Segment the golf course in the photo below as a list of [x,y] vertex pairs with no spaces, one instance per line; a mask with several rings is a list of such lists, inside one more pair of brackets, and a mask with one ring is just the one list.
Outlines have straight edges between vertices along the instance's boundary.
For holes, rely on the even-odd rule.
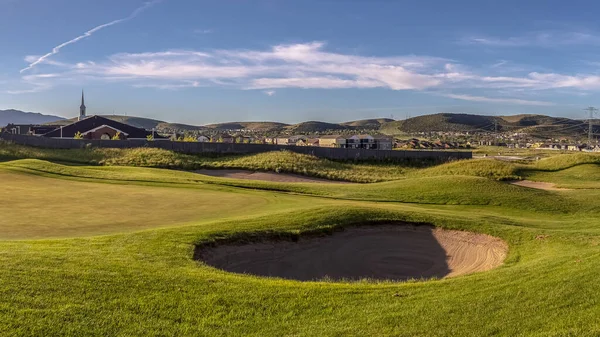
[[[157,149],[107,149],[45,150],[0,142],[0,336],[599,336],[600,331],[600,153],[553,154],[536,161],[509,162],[488,158],[438,163],[364,163],[338,162],[282,151],[256,155],[212,157],[185,155]],[[521,186],[514,183],[525,180],[552,187]]]

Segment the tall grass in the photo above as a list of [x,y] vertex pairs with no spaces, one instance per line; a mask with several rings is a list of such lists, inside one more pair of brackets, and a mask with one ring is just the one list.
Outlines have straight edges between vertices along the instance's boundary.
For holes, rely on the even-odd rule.
[[111,149],[99,148],[60,150],[35,148],[0,142],[0,160],[29,159],[41,159],[50,161],[109,166],[124,166],[147,167],[189,170],[226,168],[301,174],[304,175],[336,180],[367,183],[401,179],[416,166],[430,164],[427,162],[419,163],[360,163],[342,162],[325,159],[310,155],[293,153],[289,151],[278,151],[249,155],[229,155],[225,156],[209,155],[189,155],[166,150],[153,148]]
[[575,153],[571,154],[562,154],[543,159],[537,162],[531,169],[546,171],[556,171],[565,169],[573,167],[578,165],[589,164],[600,164],[600,153]]
[[0,142],[0,160],[9,160],[29,158],[60,162],[92,165],[148,167],[189,170],[226,168],[292,173],[334,180],[367,183],[395,180],[411,177],[424,177],[454,175],[485,177],[496,180],[510,180],[519,179],[537,171],[557,171],[584,164],[600,164],[600,154],[588,153],[559,154],[531,163],[521,163],[496,160],[491,158],[457,161],[441,164],[425,161],[395,163],[389,162],[340,162],[287,151],[278,151],[249,155],[192,155],[154,148],[117,149],[91,148],[65,150],[53,149],[42,149]]

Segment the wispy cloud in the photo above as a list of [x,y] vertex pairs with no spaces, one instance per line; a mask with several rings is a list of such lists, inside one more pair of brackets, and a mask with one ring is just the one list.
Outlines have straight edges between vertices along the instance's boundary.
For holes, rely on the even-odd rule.
[[196,34],[209,34],[213,33],[213,30],[211,29],[195,29],[193,32]]
[[[84,81],[120,81],[139,88],[153,88],[167,90],[212,86],[226,87],[246,90],[259,90],[268,95],[278,89],[289,88],[321,89],[370,88],[380,88],[399,91],[404,90],[449,93],[445,96],[467,101],[546,106],[553,103],[509,97],[511,92],[515,94],[525,91],[555,90],[578,92],[600,90],[600,76],[593,74],[562,74],[550,72],[531,72],[514,76],[497,76],[499,67],[505,68],[506,61],[501,61],[491,68],[474,70],[453,60],[428,56],[409,55],[388,57],[366,56],[329,52],[324,42],[316,42],[277,45],[265,50],[172,50],[138,53],[117,53],[104,60],[91,60],[68,64],[52,61],[46,63],[52,68],[51,72],[21,77],[23,84],[30,84],[32,88],[16,88],[11,93],[19,93],[43,90],[63,82]],[[466,89],[494,89],[496,94],[483,96],[463,95]]]
[[491,65],[490,68],[496,68],[501,67],[507,64],[509,62],[505,60],[502,60],[498,62]]
[[154,1],[145,2],[143,6],[139,7],[133,11],[130,15],[124,18],[115,20],[95,27],[76,37],[68,41],[62,43],[52,49],[52,51],[34,60],[29,59],[31,63],[26,67],[20,70],[21,73],[31,69],[37,65],[45,61],[50,57],[60,52],[61,49],[67,46],[75,43],[90,36],[96,32],[105,28],[130,20],[136,17],[142,12],[148,8],[163,0],[152,0]]
[[555,103],[543,101],[529,100],[520,99],[512,98],[496,98],[480,96],[476,96],[459,94],[445,94],[441,96],[450,98],[468,101],[480,102],[499,103],[504,103],[521,105],[540,106],[551,106],[555,105]]
[[548,48],[571,45],[600,45],[600,34],[588,32],[566,31],[550,30],[548,31],[541,31],[529,33],[524,35],[508,37],[496,37],[479,35],[462,38],[459,42],[463,44],[480,45],[492,47],[541,47]]
[[276,93],[276,91],[272,90],[267,90],[262,92],[268,96],[274,96]]

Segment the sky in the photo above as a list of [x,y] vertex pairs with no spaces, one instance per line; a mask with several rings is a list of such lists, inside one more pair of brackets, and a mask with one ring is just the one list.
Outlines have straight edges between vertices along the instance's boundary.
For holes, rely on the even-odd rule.
[[398,119],[439,112],[459,112],[491,115],[542,114],[585,119],[584,107],[600,104],[600,22],[597,18],[600,3],[593,1],[511,1],[478,1],[306,0],[301,1],[271,0],[219,0],[0,0],[0,109],[16,109],[70,117],[78,116],[81,89],[85,90],[88,114],[123,114],[183,123],[204,124],[231,121],[278,121],[292,123],[309,120],[336,122],[381,117]]

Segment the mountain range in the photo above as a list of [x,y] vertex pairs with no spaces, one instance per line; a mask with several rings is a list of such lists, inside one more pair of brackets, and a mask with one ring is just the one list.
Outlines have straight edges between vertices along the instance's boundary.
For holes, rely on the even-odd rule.
[[[228,131],[247,130],[259,132],[284,133],[328,133],[359,131],[379,132],[391,135],[432,131],[445,132],[491,132],[496,131],[524,132],[542,137],[557,136],[577,136],[586,135],[588,128],[587,121],[568,118],[526,114],[502,116],[492,116],[471,114],[449,113],[439,113],[435,114],[419,116],[403,120],[395,120],[387,118],[358,120],[341,123],[329,123],[317,121],[309,121],[296,124],[288,124],[276,122],[233,122],[213,124],[201,126],[167,122],[148,118],[116,115],[103,115],[105,117],[145,129],[154,129],[162,133],[205,131]],[[5,125],[9,123],[22,124],[46,124],[65,125],[73,122],[77,119],[65,119],[55,116],[24,112],[16,110],[0,110],[0,125]],[[600,133],[600,120],[594,120],[594,133]]]
[[43,124],[63,120],[64,118],[56,116],[50,115],[44,115],[39,113],[25,112],[12,109],[7,110],[0,110],[0,126],[4,126],[10,123],[15,124]]

